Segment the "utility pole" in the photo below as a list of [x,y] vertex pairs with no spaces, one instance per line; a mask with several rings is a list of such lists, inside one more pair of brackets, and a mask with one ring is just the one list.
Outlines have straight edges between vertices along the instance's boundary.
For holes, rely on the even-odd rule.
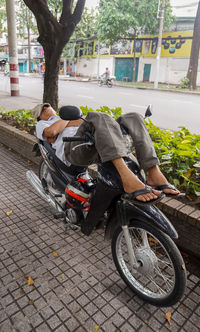
[[[160,23],[158,39],[157,57],[156,58],[156,74],[154,84],[154,88],[158,88],[159,75],[160,63],[161,48],[162,42],[162,36],[164,20],[164,16],[165,6],[166,0],[162,0],[161,8],[160,13]],[[158,8],[158,12],[159,14],[159,10]]]
[[16,26],[14,0],[6,0],[7,23],[8,33],[8,37],[9,57],[10,77],[11,96],[19,96],[19,82],[18,61],[17,43],[16,38]]
[[97,80],[99,80],[100,74],[100,43],[98,40],[98,49],[97,53],[98,51],[97,65]]

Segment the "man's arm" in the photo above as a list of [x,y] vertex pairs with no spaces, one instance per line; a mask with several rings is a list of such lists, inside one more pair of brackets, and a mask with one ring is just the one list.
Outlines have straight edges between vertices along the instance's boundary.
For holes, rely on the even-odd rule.
[[64,130],[64,128],[69,127],[76,126],[80,126],[80,124],[84,121],[81,119],[69,121],[63,120],[62,119],[57,121],[50,126],[44,129],[43,134],[44,136],[48,138],[52,138],[54,143],[56,137],[58,134]]
[[77,119],[79,120],[70,120],[67,126],[67,127],[71,127],[76,126],[74,127],[79,127],[83,121],[82,119]]
[[51,125],[50,126],[45,128],[43,132],[43,136],[47,137],[48,138],[54,137],[58,135],[67,125],[69,122],[70,121],[66,121],[61,119],[62,120],[59,120],[55,122]]

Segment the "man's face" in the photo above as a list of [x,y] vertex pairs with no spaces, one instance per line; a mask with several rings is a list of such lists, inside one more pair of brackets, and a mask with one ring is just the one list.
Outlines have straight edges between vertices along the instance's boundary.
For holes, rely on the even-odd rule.
[[40,115],[40,120],[48,120],[51,116],[55,116],[56,114],[56,113],[52,107],[50,106],[44,106]]

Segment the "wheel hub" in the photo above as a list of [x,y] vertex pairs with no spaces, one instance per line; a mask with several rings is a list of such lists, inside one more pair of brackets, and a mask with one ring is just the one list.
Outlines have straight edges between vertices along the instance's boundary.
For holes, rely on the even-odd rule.
[[148,248],[142,247],[144,248],[138,248],[135,250],[135,254],[137,262],[139,263],[138,272],[142,274],[143,275],[149,275],[153,276],[154,274],[155,267],[157,266],[157,258],[153,251],[149,248]]

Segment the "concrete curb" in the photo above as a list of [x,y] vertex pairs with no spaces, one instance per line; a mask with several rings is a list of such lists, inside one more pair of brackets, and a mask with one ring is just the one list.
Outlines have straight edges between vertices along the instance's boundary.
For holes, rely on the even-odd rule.
[[[177,245],[185,251],[194,255],[200,257],[200,210],[193,206],[185,204],[180,201],[173,198],[169,198],[165,197],[162,201],[157,204],[157,205],[170,220],[173,224],[177,231],[180,239],[176,240]],[[40,161],[40,157],[35,157],[32,151],[33,147],[36,142],[36,138],[33,136],[18,129],[13,127],[2,121],[0,121],[0,142],[18,153],[25,158],[31,161],[37,165],[39,165]],[[95,174],[95,169],[91,167],[91,173]]]

